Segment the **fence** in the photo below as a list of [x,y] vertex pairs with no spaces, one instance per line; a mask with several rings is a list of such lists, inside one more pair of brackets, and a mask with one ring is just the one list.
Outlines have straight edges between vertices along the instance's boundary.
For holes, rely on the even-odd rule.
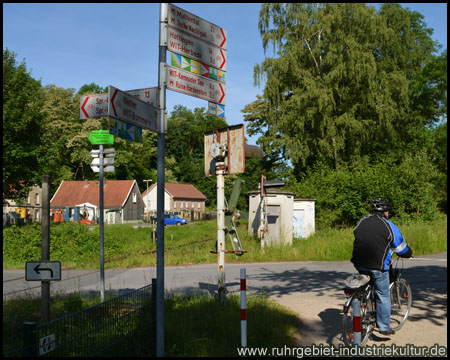
[[149,322],[153,322],[155,311],[156,282],[154,278],[152,284],[122,295],[99,304],[40,325],[33,323],[24,323],[24,347],[2,354],[6,356],[71,356],[108,356],[117,344],[121,343],[142,328],[149,328]]

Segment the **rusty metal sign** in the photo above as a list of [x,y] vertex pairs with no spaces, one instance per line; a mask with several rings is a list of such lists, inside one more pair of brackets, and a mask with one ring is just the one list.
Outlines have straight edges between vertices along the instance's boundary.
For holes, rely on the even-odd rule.
[[215,176],[215,169],[217,158],[222,156],[225,164],[225,174],[234,174],[243,173],[245,170],[245,142],[244,125],[240,124],[226,128],[209,131],[204,134],[204,148],[205,170],[205,176]]

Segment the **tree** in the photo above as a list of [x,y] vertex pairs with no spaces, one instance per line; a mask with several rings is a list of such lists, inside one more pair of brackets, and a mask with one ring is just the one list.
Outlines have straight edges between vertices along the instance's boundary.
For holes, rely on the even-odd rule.
[[[277,153],[291,161],[295,168],[297,177],[317,162],[324,162],[335,169],[344,164],[354,164],[368,161],[375,161],[381,156],[393,156],[400,159],[418,131],[422,131],[425,124],[434,124],[440,111],[432,114],[418,110],[419,105],[430,107],[430,97],[418,96],[418,92],[423,91],[423,86],[411,87],[417,76],[430,79],[425,67],[433,60],[434,44],[420,14],[402,8],[396,4],[384,4],[378,12],[372,7],[356,3],[343,3],[318,5],[294,3],[281,4],[265,3],[261,7],[259,27],[265,51],[270,43],[277,57],[265,59],[262,63],[255,66],[255,85],[265,80],[263,96],[245,108],[245,119],[254,133],[258,132],[262,135],[259,142],[266,153]],[[434,94],[441,101],[445,92],[435,90]]]
[[33,79],[27,70],[25,60],[18,64],[15,59],[17,55],[6,48],[3,52],[3,198],[14,198],[25,195],[30,186],[41,183],[42,173],[38,161],[43,151],[41,140],[43,116],[41,111],[44,97],[40,81]]

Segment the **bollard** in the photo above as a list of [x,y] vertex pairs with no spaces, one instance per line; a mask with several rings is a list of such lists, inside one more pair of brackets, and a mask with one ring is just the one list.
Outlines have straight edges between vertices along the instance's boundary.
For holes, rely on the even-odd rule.
[[247,325],[246,302],[246,270],[247,269],[244,268],[240,269],[240,283],[241,305],[241,347],[246,347],[247,345]]
[[352,304],[353,310],[353,334],[354,336],[353,341],[353,345],[360,345],[361,343],[361,305],[359,300],[355,299]]

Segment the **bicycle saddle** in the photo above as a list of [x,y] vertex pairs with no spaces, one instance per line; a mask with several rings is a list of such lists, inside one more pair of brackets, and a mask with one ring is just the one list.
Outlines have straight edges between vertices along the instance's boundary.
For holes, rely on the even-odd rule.
[[370,277],[366,275],[361,274],[357,273],[359,274],[353,274],[347,278],[344,282],[345,285],[350,288],[355,289],[365,285],[366,284],[370,281]]

